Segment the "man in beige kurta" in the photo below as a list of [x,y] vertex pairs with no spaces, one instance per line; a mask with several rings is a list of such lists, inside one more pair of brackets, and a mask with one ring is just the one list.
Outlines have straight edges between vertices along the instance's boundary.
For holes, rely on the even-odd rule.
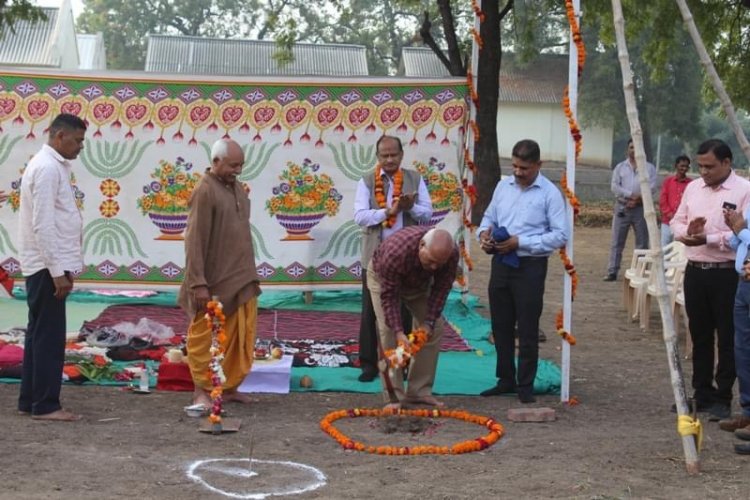
[[187,346],[188,362],[195,387],[193,403],[210,407],[211,399],[209,393],[212,388],[209,369],[211,339],[212,333],[204,317],[207,301],[216,296],[223,305],[226,320],[225,329],[227,338],[223,366],[226,381],[223,385],[225,401],[251,402],[249,397],[235,391],[250,370],[253,358],[257,318],[257,297],[261,293],[256,269],[250,223],[250,203],[247,194],[237,180],[244,163],[244,152],[235,141],[221,139],[214,144],[211,151],[212,165],[193,191],[190,202],[190,211],[185,237],[186,263],[184,280],[180,289],[178,302],[192,320],[188,330]]

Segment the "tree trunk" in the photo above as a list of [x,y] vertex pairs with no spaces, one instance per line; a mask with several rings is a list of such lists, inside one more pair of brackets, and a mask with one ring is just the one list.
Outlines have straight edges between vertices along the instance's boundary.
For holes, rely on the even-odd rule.
[[[734,107],[714,66],[707,51],[697,28],[690,10],[685,0],[676,0],[685,25],[689,33],[701,61],[724,110],[728,120],[735,134],[739,144],[746,158],[750,161],[750,145],[737,118]],[[747,1],[743,4],[747,6]]]
[[[623,79],[623,86],[628,119],[635,149],[645,216],[648,228],[653,266],[652,272],[656,275],[657,295],[662,320],[664,340],[667,352],[672,386],[678,412],[681,416],[688,414],[686,394],[673,318],[667,296],[663,257],[656,217],[646,166],[642,137],[634,91],[633,77],[625,37],[624,19],[620,0],[612,0],[613,13],[618,52]],[[681,436],[688,474],[696,474],[701,470],[694,435]]]
[[[482,2],[482,9],[485,15],[480,30],[483,46],[479,53],[477,75],[477,86],[476,90],[479,100],[477,107],[476,121],[479,132],[479,139],[474,146],[474,162],[477,167],[474,183],[477,188],[477,199],[472,211],[472,224],[479,224],[486,208],[489,204],[496,185],[500,178],[500,169],[497,131],[498,109],[498,90],[502,51],[500,24],[501,20],[499,6],[496,0]],[[509,8],[502,11],[507,14]]]

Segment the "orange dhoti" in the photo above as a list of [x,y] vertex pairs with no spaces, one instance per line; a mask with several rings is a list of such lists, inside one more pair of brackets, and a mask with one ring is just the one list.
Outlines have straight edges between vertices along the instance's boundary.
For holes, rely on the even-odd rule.
[[[231,316],[226,316],[225,329],[227,340],[222,367],[227,381],[223,385],[223,389],[231,391],[238,387],[250,371],[254,357],[257,319],[257,296],[240,305]],[[197,313],[188,329],[187,341],[188,362],[195,387],[210,391],[212,387],[209,371],[209,364],[211,357],[210,350],[212,339],[212,331],[205,318],[205,313]]]

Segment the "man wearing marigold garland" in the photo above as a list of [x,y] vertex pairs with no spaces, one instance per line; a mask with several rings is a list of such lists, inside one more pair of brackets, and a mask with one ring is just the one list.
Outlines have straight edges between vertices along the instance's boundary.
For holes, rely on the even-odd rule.
[[225,328],[227,339],[224,356],[223,369],[226,379],[223,385],[225,401],[251,402],[250,397],[236,390],[250,370],[253,360],[257,318],[257,300],[260,293],[259,280],[256,270],[250,223],[250,200],[237,178],[244,164],[244,154],[238,142],[222,139],[214,143],[211,152],[212,166],[193,191],[189,204],[190,210],[185,237],[186,264],[184,280],[180,289],[178,303],[192,320],[188,330],[187,344],[188,362],[195,387],[193,405],[203,405],[206,411],[211,405],[210,393],[212,386],[209,374],[210,351],[212,332],[204,317],[208,301],[215,296],[221,301],[226,319]]
[[[360,381],[367,382],[374,380],[378,373],[378,347],[375,315],[367,285],[366,270],[373,253],[380,243],[401,228],[429,221],[432,215],[432,205],[426,185],[419,173],[413,170],[399,168],[404,157],[400,138],[384,135],[376,142],[376,153],[378,162],[374,171],[367,174],[358,182],[354,206],[354,220],[362,229],[362,308],[359,337]],[[401,310],[403,329],[410,332],[412,319],[408,309],[402,305]]]
[[448,231],[422,226],[410,226],[396,232],[378,246],[373,255],[367,270],[368,285],[377,321],[380,345],[383,352],[395,349],[400,342],[409,348],[410,342],[401,321],[400,306],[402,301],[413,315],[416,328],[426,330],[427,340],[412,358],[408,373],[406,391],[403,385],[403,370],[399,367],[388,368],[386,359],[381,359],[381,378],[387,410],[399,409],[403,405],[423,404],[433,406],[443,405],[432,396],[442,329],[436,327],[456,275],[459,256],[459,249]]
[[[534,403],[533,386],[538,364],[539,319],[543,309],[543,298],[549,255],[566,244],[569,233],[563,197],[557,187],[540,173],[541,166],[539,145],[534,141],[529,139],[517,142],[512,151],[513,176],[506,177],[498,183],[478,230],[478,236],[482,249],[489,254],[494,254],[488,291],[492,328],[497,354],[496,385],[482,392],[482,397],[516,392],[521,403]],[[518,333],[518,370],[514,364],[516,326]]]
[[83,266],[82,241],[82,218],[71,183],[71,163],[82,150],[87,126],[79,117],[68,114],[60,114],[50,123],[48,141],[29,163],[23,174],[21,188],[19,221],[20,263],[26,282],[28,310],[28,326],[24,344],[23,367],[18,406],[19,413],[30,415],[33,420],[76,422],[81,416],[62,408],[60,401],[61,384],[64,361],[66,324],[66,299],[73,287],[73,275],[81,271]]

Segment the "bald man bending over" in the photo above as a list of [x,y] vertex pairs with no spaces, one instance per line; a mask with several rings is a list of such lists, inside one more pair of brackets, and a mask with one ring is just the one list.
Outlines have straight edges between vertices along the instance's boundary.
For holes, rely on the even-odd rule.
[[[450,233],[444,230],[421,226],[409,226],[394,233],[377,248],[367,269],[367,280],[377,321],[380,344],[380,373],[387,409],[395,410],[404,405],[418,405],[443,406],[432,394],[442,329],[438,322],[456,275],[459,256],[459,251]],[[428,341],[411,361],[407,381],[407,388],[404,390],[402,369],[390,369],[382,355],[386,350],[396,348],[398,340],[408,344],[408,340],[402,326],[400,307],[402,301],[411,312],[416,326],[425,328],[429,337]]]

